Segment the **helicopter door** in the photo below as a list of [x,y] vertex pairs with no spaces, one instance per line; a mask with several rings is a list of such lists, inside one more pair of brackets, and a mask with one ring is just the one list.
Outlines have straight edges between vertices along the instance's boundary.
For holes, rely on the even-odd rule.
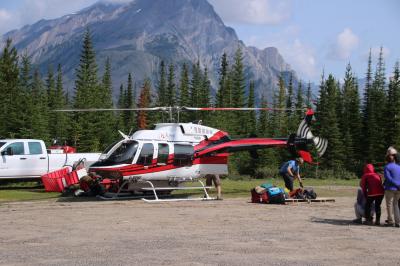
[[157,164],[158,165],[163,166],[161,165],[166,165],[168,164],[169,150],[169,145],[166,143],[159,143],[158,146]]
[[136,164],[145,166],[149,166],[152,165],[153,162],[154,146],[152,143],[144,143],[143,145]]

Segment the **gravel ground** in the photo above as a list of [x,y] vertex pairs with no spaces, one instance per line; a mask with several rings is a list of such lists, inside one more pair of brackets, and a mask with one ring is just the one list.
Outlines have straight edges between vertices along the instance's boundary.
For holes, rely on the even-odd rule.
[[[400,229],[383,227],[354,225],[350,222],[354,218],[353,209],[354,198],[345,197],[336,199],[335,203],[296,203],[285,205],[273,205],[251,204],[248,198],[234,199],[226,199],[222,201],[202,202],[148,203],[137,200],[112,202],[96,201],[43,201],[12,203],[1,203],[0,208],[0,265],[253,265],[400,265]],[[387,217],[384,210],[383,220]]]

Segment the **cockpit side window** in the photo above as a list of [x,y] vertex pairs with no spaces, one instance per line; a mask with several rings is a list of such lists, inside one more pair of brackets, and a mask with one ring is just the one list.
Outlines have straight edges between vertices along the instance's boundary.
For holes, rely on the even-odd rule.
[[157,165],[166,165],[168,163],[169,149],[169,145],[165,143],[159,143],[158,146],[158,152]]
[[137,164],[147,166],[147,165],[151,165],[152,163],[154,151],[154,147],[152,143],[147,143],[143,144],[139,157],[137,161]]
[[132,140],[121,143],[121,144],[106,160],[111,163],[116,164],[131,164],[136,153],[138,147],[138,143],[135,141]]

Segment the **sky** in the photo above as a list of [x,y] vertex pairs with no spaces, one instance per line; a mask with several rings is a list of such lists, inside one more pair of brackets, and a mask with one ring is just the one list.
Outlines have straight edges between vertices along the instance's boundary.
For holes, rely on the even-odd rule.
[[[343,78],[346,66],[349,62],[358,78],[363,78],[366,72],[368,55],[371,49],[374,66],[381,47],[384,53],[388,77],[392,73],[395,62],[400,60],[400,0],[248,0],[209,0],[226,25],[234,28],[239,38],[248,46],[254,46],[262,49],[273,46],[277,48],[284,58],[305,82],[309,81],[318,83],[323,70],[327,73],[332,73],[339,79]],[[27,24],[31,24],[42,18],[48,19],[55,18],[78,11],[98,1],[96,0],[0,0],[0,35]],[[114,2],[126,2],[129,0],[107,0]]]

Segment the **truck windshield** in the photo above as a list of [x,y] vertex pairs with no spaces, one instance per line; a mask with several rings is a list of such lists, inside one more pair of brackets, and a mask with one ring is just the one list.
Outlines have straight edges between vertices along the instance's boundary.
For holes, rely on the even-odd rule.
[[111,165],[114,164],[131,164],[136,153],[138,146],[138,142],[133,140],[129,140],[121,143],[119,147],[107,158],[104,161]]

